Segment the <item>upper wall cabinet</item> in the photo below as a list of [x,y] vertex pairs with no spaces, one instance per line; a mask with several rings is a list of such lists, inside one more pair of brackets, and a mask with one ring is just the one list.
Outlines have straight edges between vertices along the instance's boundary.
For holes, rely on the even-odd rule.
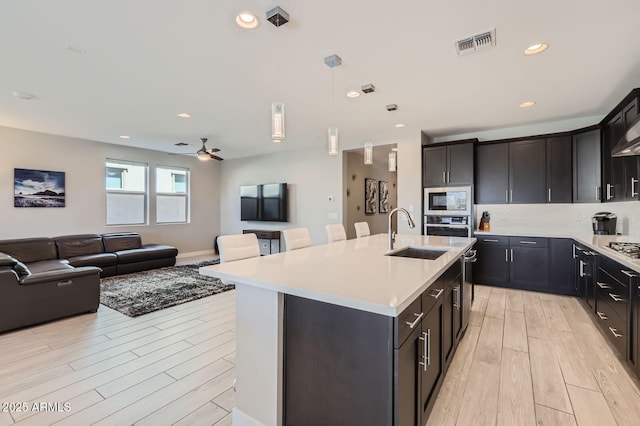
[[468,185],[473,185],[474,169],[474,154],[473,141],[469,142],[434,146],[423,146],[423,187],[429,187]]
[[481,143],[476,146],[476,169],[475,184],[476,204],[504,204],[509,202],[509,144],[505,143],[499,143],[493,144],[485,143]]
[[602,198],[600,161],[601,155],[600,129],[596,128],[591,130],[573,134],[573,201],[577,203],[591,203],[600,202]]
[[567,135],[559,137],[547,138],[546,142],[547,162],[547,202],[552,203],[572,203],[572,137]]
[[528,140],[509,143],[509,179],[510,183],[509,194],[509,203],[543,203],[547,202],[546,167],[546,143],[544,139],[538,140]]
[[602,177],[603,201],[620,201],[638,199],[638,156],[622,157],[611,157],[611,151],[622,137],[631,123],[640,113],[638,99],[640,93],[639,89],[634,89],[602,122]]

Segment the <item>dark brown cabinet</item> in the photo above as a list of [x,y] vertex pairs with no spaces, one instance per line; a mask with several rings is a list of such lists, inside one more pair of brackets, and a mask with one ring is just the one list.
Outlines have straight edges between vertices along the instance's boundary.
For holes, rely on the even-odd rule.
[[638,160],[636,156],[624,157],[611,157],[611,151],[623,136],[629,126],[640,115],[638,98],[640,92],[635,88],[602,122],[602,171],[603,201],[621,201],[637,199],[638,185]]
[[592,203],[601,201],[601,163],[600,129],[593,129],[591,130],[577,133],[573,135],[573,202],[578,203]]
[[574,259],[573,255],[574,249],[574,243],[572,239],[554,238],[549,238],[549,287],[555,293],[577,296],[580,294],[576,291],[575,280]]
[[394,363],[394,370],[398,372],[395,377],[395,385],[397,398],[394,398],[394,411],[395,415],[394,424],[398,426],[414,426],[418,424],[421,414],[421,409],[418,390],[421,385],[421,356],[423,345],[422,340],[423,336],[422,331],[422,324],[420,322],[400,348],[395,350]]
[[528,140],[509,143],[509,203],[545,203],[547,199],[546,172],[546,150],[545,139],[539,140]]
[[547,238],[527,237],[485,236],[479,238],[475,247],[477,251],[477,261],[474,267],[474,275],[476,284],[483,284],[522,289],[554,292],[555,290],[549,288],[549,254]]
[[420,405],[421,425],[425,424],[435,401],[441,382],[444,376],[444,372],[442,332],[444,317],[443,301],[441,300],[434,305],[424,319],[422,325],[422,336],[421,341],[422,345],[421,378],[421,383],[419,395]]
[[546,139],[547,165],[547,203],[572,203],[572,140],[570,136],[560,136]]
[[477,204],[504,204],[509,202],[509,145],[506,143],[481,143],[476,146],[475,157],[476,155],[476,161],[475,194]]
[[454,144],[438,146],[423,146],[423,187],[429,187],[467,185],[472,185],[474,177],[474,153],[473,142],[467,142]]

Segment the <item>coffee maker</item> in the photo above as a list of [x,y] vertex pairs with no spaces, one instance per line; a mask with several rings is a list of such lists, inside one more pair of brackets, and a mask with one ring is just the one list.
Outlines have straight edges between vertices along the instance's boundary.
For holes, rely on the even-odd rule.
[[617,215],[613,213],[609,212],[599,212],[594,214],[592,218],[592,222],[593,230],[594,234],[599,235],[615,235],[616,231],[617,219]]

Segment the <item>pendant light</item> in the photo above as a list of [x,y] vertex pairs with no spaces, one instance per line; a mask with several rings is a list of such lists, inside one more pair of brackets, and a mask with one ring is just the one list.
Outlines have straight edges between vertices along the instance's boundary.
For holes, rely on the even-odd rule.
[[[334,54],[324,58],[325,64],[331,68],[331,89],[332,109],[332,113],[335,122],[334,90],[334,68],[341,65],[342,61],[338,55]],[[339,151],[338,146],[339,141],[338,138],[338,131],[337,127],[328,127],[328,154],[331,156],[337,156]]]
[[391,172],[395,172],[397,169],[397,153],[394,148],[393,150],[389,152],[388,157],[388,171]]
[[[272,139],[274,143],[280,143],[285,137],[285,112],[284,103],[277,101],[272,103],[271,110],[272,134]],[[277,28],[285,24],[289,21],[289,14],[278,6],[267,12],[267,19]],[[276,98],[279,98],[279,47],[277,41],[278,39],[276,34]]]
[[372,165],[373,163],[373,143],[370,141],[366,141],[364,144],[364,164],[367,165]]

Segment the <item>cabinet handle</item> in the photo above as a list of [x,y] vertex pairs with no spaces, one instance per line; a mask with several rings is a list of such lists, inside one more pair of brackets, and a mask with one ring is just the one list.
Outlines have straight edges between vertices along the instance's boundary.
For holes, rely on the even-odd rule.
[[577,257],[576,252],[576,246],[574,243],[572,246],[572,257],[575,259]]
[[450,183],[450,171],[447,171],[447,183]]
[[438,292],[435,294],[431,294],[429,295],[435,299],[438,299],[442,294],[444,291],[444,289],[440,289],[436,290],[433,290]]
[[423,371],[427,371],[427,368],[430,364],[431,357],[430,350],[431,352],[430,335],[430,329],[428,329],[427,332],[422,332],[423,337],[419,337],[419,339],[424,342],[423,351],[423,362],[419,362],[418,364],[423,367]]
[[509,190],[509,195],[510,197],[509,202],[511,203],[513,200],[513,191],[511,190]]
[[551,188],[548,188],[548,202],[551,202]]
[[509,198],[507,197],[509,197],[508,193],[509,195],[509,191],[507,190],[505,190],[505,202],[507,203],[509,202]]
[[622,337],[622,335],[617,333],[617,329],[616,328],[608,327],[611,332],[614,336],[615,338]]
[[483,242],[494,242],[496,243],[500,241],[496,239],[495,239],[483,239]]
[[600,186],[596,186],[596,198],[595,196],[596,201],[600,201]]
[[443,171],[442,176],[443,174],[443,183],[446,183],[446,171]]
[[598,287],[602,289],[611,289],[612,287],[604,283],[598,282],[597,283]]
[[640,181],[638,179],[634,179],[632,176],[631,181],[631,196],[632,198],[637,196],[638,194],[638,192],[635,192],[634,189],[634,184],[636,184]]
[[514,254],[513,249],[510,249],[510,252],[511,262],[513,262]]
[[457,286],[453,288],[453,291],[455,291],[456,295],[453,305],[455,308],[459,310],[460,308],[460,288],[461,287]]
[[625,300],[625,299],[621,297],[611,293],[609,293],[609,296],[616,302],[624,302]]
[[579,260],[579,267],[580,265],[579,271],[579,275],[580,277],[584,277],[585,275],[584,268],[585,264],[586,263],[581,260]]
[[606,196],[607,198],[605,199],[609,200],[613,198],[613,196],[611,194],[611,189],[613,185],[609,184],[607,184],[606,192],[607,192]]
[[536,245],[537,243],[538,242],[530,241],[520,241],[521,244],[523,244]]
[[597,314],[599,318],[603,320],[607,320],[608,318],[607,316],[602,313],[598,311],[597,310]]
[[634,278],[638,277],[638,274],[633,272],[634,271],[622,270],[621,271],[622,273],[626,275],[630,278]]
[[508,253],[508,249],[505,249],[505,262],[509,262]]
[[414,314],[417,318],[412,322],[406,321],[405,323],[410,327],[408,328],[413,329],[420,321],[424,316],[425,315],[422,311],[420,314],[414,313]]

